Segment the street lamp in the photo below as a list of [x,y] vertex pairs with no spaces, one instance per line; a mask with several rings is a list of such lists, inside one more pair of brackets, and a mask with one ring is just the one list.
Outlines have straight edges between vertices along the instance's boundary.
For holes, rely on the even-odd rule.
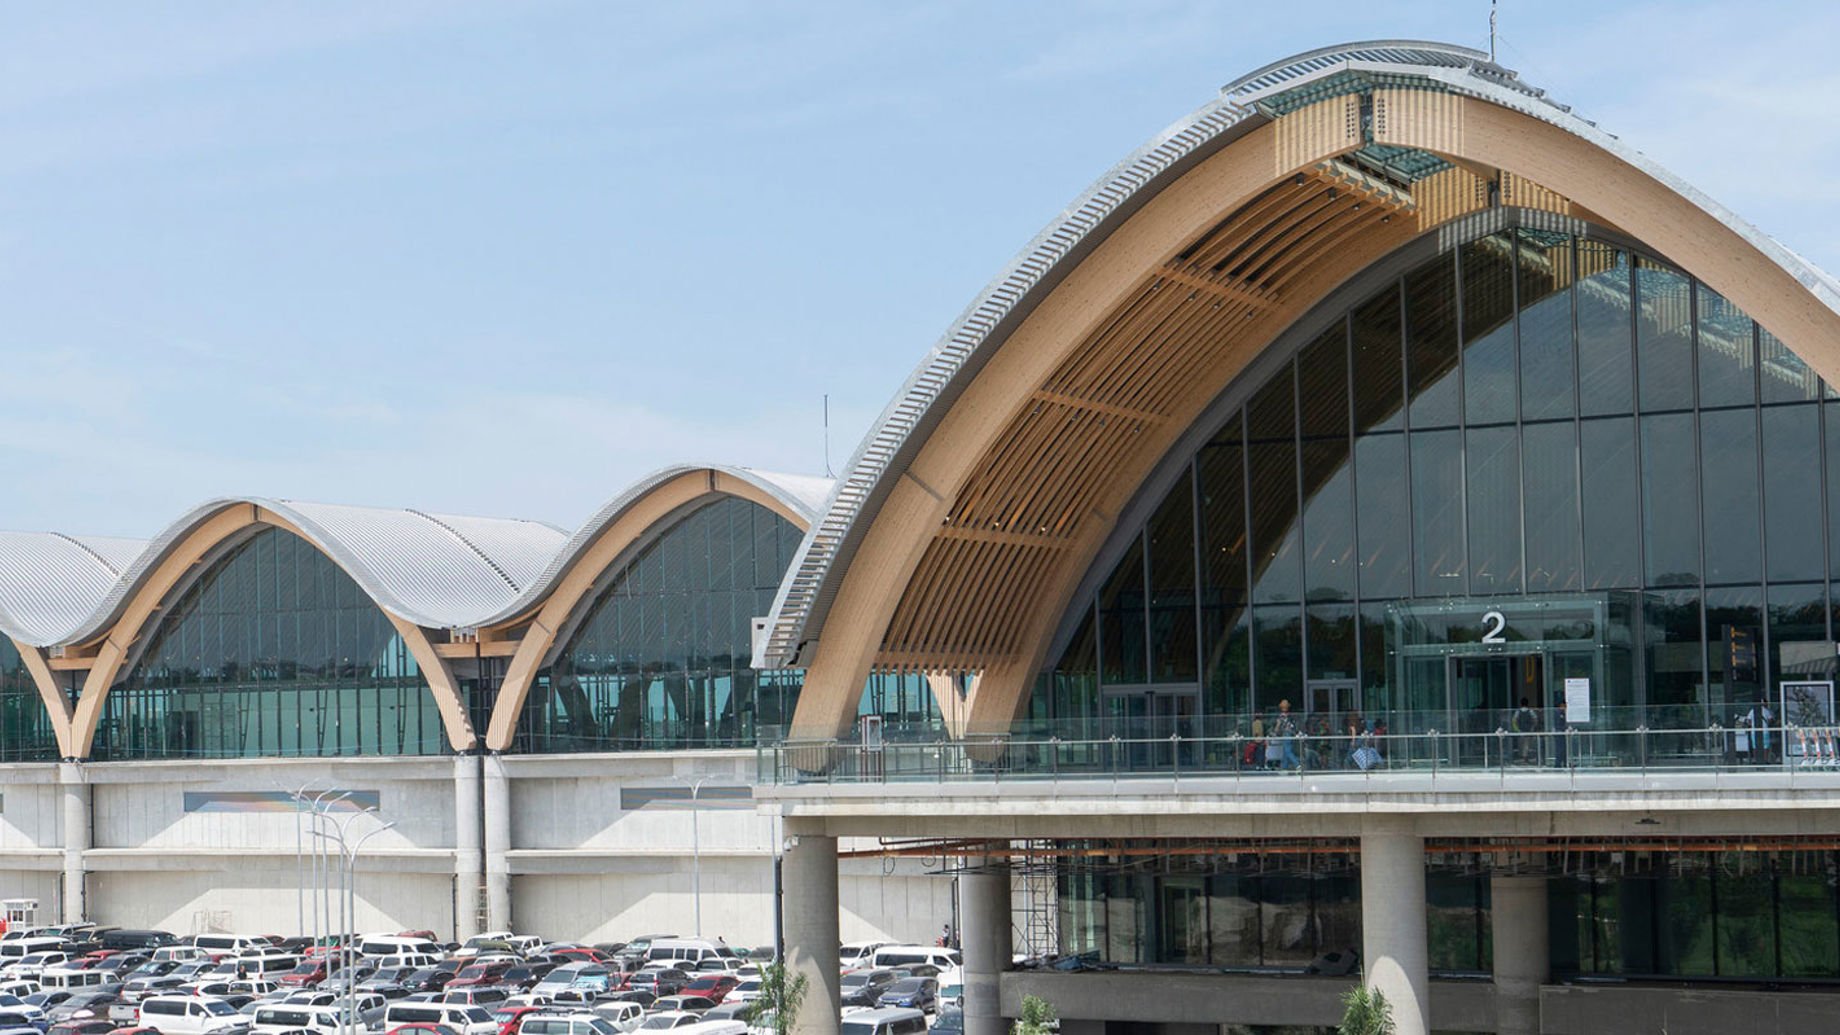
[[[312,832],[329,848],[337,847],[341,864],[340,898],[339,902],[341,924],[355,927],[355,866],[359,851],[370,838],[395,826],[394,821],[382,824],[362,835],[354,843],[347,836],[352,824],[364,816],[375,816],[377,809],[373,806],[354,813],[341,824],[328,821],[332,833],[316,829]],[[344,985],[345,1008],[342,1019],[342,1029],[351,1035],[356,1033],[355,998],[356,979],[353,970],[355,945],[348,940],[340,945],[340,971]]]

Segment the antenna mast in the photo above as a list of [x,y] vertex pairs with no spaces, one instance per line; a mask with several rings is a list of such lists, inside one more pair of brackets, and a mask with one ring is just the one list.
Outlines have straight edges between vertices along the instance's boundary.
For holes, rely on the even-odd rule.
[[822,398],[823,450],[825,477],[835,478],[831,465],[830,454],[829,419],[828,406],[828,393],[825,393]]
[[1491,0],[1491,7],[1489,19],[1489,57],[1491,65],[1496,63],[1497,26],[1498,0]]

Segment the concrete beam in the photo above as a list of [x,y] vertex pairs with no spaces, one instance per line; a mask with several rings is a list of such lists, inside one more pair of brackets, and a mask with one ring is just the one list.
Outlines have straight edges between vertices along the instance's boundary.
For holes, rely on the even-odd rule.
[[[1001,975],[1001,1006],[1006,1016],[1016,1016],[1024,995],[1037,995],[1052,1004],[1063,1019],[1063,1032],[1083,1022],[1117,1022],[1334,1028],[1342,1017],[1341,995],[1356,985],[1353,978],[1293,975],[1209,974],[1145,971],[1063,972],[1051,971],[1014,971]],[[1431,981],[1431,1020],[1435,1030],[1486,1031],[1494,1029],[1493,994],[1489,985],[1471,981]]]

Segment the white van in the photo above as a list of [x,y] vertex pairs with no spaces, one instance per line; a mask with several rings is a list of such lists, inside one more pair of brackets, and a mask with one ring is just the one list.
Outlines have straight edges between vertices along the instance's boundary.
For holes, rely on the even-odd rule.
[[235,957],[232,961],[237,973],[252,979],[265,977],[274,978],[295,968],[300,962],[300,957],[291,954],[270,952]]
[[193,945],[198,949],[213,956],[231,956],[252,955],[274,946],[268,940],[224,934],[201,934],[194,938]]
[[387,1031],[404,1024],[439,1024],[448,1026],[460,1035],[497,1035],[500,1025],[484,1007],[425,1002],[399,1002],[391,1004],[385,1011],[383,1028]]
[[874,952],[893,943],[878,941],[860,942],[846,943],[840,946],[839,956],[841,967],[845,969],[853,969],[872,965]]
[[889,945],[876,950],[872,958],[872,966],[876,968],[899,968],[922,964],[929,964],[944,970],[963,966],[960,951],[932,946],[904,945]]
[[366,957],[366,964],[374,967],[379,971],[395,968],[407,968],[420,969],[434,966],[440,962],[442,957],[433,954],[421,953],[403,953]]
[[658,939],[652,941],[647,951],[647,961],[653,963],[686,963],[692,965],[681,969],[692,970],[698,961],[723,957],[738,957],[739,954],[725,945],[704,940],[686,939]]
[[70,969],[48,968],[39,975],[39,989],[44,992],[84,990],[103,985],[122,983],[120,976],[114,972],[91,969]]
[[359,940],[358,953],[367,957],[418,955],[441,956],[441,950],[433,941],[418,937],[391,935],[366,935]]
[[159,947],[153,951],[152,960],[156,962],[164,962],[168,961],[183,962],[203,958],[206,953],[194,945],[172,945]]
[[140,1004],[139,1026],[155,1029],[162,1035],[206,1035],[244,1026],[246,1020],[236,1009],[222,999],[208,997],[164,995],[151,997]]
[[620,1031],[606,1018],[590,1013],[573,1013],[569,1014],[537,1014],[523,1018],[518,1028],[519,1035],[620,1035]]
[[843,1017],[840,1023],[840,1035],[925,1035],[927,1029],[925,1016],[920,1010],[901,1008],[891,1008],[860,1011]]
[[0,943],[0,964],[16,962],[28,955],[35,953],[61,950],[66,942],[60,937],[39,936],[31,936]]
[[277,1035],[282,1031],[306,1030],[331,1034],[339,1030],[340,1011],[338,1007],[328,1006],[275,1005],[258,1007],[254,1012],[251,1031],[256,1035]]

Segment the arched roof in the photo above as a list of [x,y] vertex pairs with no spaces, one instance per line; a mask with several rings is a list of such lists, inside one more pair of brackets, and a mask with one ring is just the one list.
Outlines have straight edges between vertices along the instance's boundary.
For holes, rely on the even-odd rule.
[[205,502],[171,524],[143,548],[90,610],[53,642],[80,643],[102,636],[147,575],[157,569],[170,552],[218,515],[249,506],[281,517],[343,568],[386,612],[417,625],[435,628],[471,626],[492,615],[538,581],[551,557],[566,539],[564,530],[536,521],[444,515],[409,509],[378,508],[237,496]]
[[554,587],[558,580],[580,561],[585,552],[615,524],[664,485],[702,471],[711,476],[712,491],[716,491],[715,478],[731,479],[758,490],[766,500],[802,530],[807,529],[825,504],[835,483],[832,479],[765,471],[739,466],[716,464],[676,464],[650,472],[603,505],[557,548],[553,549],[539,576],[527,588],[493,615],[476,624],[490,627],[516,618],[540,603]]
[[586,607],[592,607],[601,579],[693,509],[723,498],[742,498],[765,507],[806,532],[828,498],[833,483],[828,479],[775,473],[722,465],[675,465],[650,474],[607,503],[556,552],[538,585],[507,606],[487,626],[528,621],[504,674],[486,738],[486,746],[495,752],[509,747],[532,682],[569,627]]
[[849,719],[844,700],[870,664],[963,671],[1005,663],[1011,697],[1039,662],[1044,611],[1057,611],[1122,501],[1183,429],[1260,350],[1334,287],[1417,236],[1466,221],[1526,212],[1559,228],[1598,224],[1644,240],[1750,312],[1832,381],[1840,372],[1840,285],[1713,201],[1476,51],[1438,43],[1382,41],[1325,48],[1272,64],[1236,81],[1108,172],[1023,250],[936,343],[866,436],[782,585],[769,628],[768,662],[810,667],[796,728],[816,736]]
[[121,580],[123,573],[148,544],[143,540],[103,537],[82,537],[46,532],[0,532],[0,633],[25,646],[40,647],[61,642],[87,619]]

